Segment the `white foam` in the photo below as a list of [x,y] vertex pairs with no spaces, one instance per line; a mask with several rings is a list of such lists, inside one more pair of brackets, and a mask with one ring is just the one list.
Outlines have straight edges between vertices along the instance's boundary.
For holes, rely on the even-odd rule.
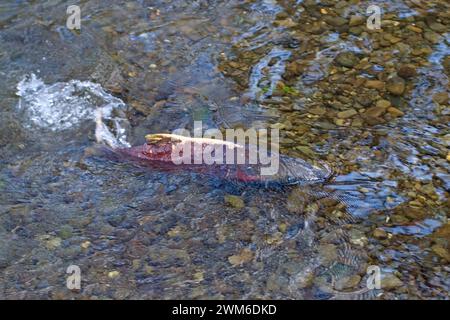
[[[67,130],[76,127],[83,122],[88,121],[96,121],[96,136],[99,141],[106,143],[113,147],[122,146],[130,146],[126,140],[126,131],[123,126],[128,123],[125,118],[115,115],[115,110],[123,110],[127,107],[122,100],[111,95],[104,90],[100,85],[87,81],[72,80],[68,82],[60,82],[53,84],[46,84],[34,74],[30,74],[17,84],[17,94],[20,98],[18,107],[25,112],[28,121],[24,121],[24,126],[32,129],[36,127],[57,131]],[[113,125],[114,135],[111,131],[104,123],[104,121],[110,121]]]

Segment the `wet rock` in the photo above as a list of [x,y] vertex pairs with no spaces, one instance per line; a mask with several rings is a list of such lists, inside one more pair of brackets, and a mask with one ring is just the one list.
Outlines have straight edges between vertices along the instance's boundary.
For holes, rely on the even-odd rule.
[[395,289],[403,286],[404,285],[402,281],[392,273],[383,273],[382,276],[381,281],[381,285],[382,289],[389,290]]
[[355,228],[352,228],[349,233],[350,235],[350,242],[354,244],[362,247],[366,245],[368,241],[367,237],[365,235],[362,231]]
[[294,78],[300,75],[304,72],[305,66],[296,61],[293,61],[286,66],[286,71],[285,78],[289,80],[290,79]]
[[350,17],[349,25],[350,27],[357,26],[364,24],[367,18],[361,15],[354,15]]
[[58,236],[64,240],[67,239],[71,238],[73,235],[73,228],[69,225],[65,225],[61,227],[58,233]]
[[14,244],[15,241],[5,239],[2,234],[2,244],[0,247],[0,269],[5,268],[14,263],[18,257],[17,256],[18,254],[17,245]]
[[366,80],[365,87],[367,88],[379,90],[379,91],[384,89],[385,83],[383,81],[375,80],[368,80],[367,82]]
[[391,106],[391,102],[387,100],[385,100],[381,99],[383,100],[378,100],[376,103],[376,107],[383,108],[383,109],[387,109]]
[[373,235],[376,238],[382,240],[387,238],[388,237],[388,233],[384,230],[380,228],[378,228],[374,230]]
[[245,204],[241,197],[233,195],[225,195],[224,199],[226,204],[237,209],[241,209],[245,207]]
[[297,23],[292,20],[291,18],[289,18],[282,20],[278,20],[274,22],[274,25],[287,28],[291,28],[297,26]]
[[60,246],[62,241],[62,239],[58,237],[54,237],[49,235],[40,235],[42,236],[38,236],[38,240],[42,242],[46,249],[47,248],[49,250],[54,250]]
[[442,40],[442,36],[435,32],[429,31],[428,31],[424,33],[424,38],[433,44],[437,44]]
[[319,246],[318,251],[323,265],[328,265],[332,263],[337,260],[338,256],[338,253],[336,245],[332,244],[324,244]]
[[400,96],[401,95],[404,93],[406,85],[405,84],[405,80],[402,78],[397,76],[393,76],[387,81],[386,88],[388,91],[394,95]]
[[383,40],[389,41],[390,44],[395,44],[401,41],[402,41],[402,39],[394,36],[392,34],[388,33],[384,34],[383,38],[385,39]]
[[269,291],[275,292],[279,292],[284,288],[288,287],[289,283],[289,280],[285,277],[284,276],[277,273],[272,273],[268,278],[266,284],[266,289]]
[[390,115],[394,117],[400,117],[404,116],[404,113],[400,110],[394,107],[389,107],[387,110]]
[[120,276],[120,275],[119,271],[110,271],[109,273],[108,271],[108,276],[110,279],[114,279]]
[[407,65],[403,65],[399,67],[397,74],[401,77],[405,79],[413,78],[418,75],[417,74],[416,68],[414,65],[408,64]]
[[118,227],[123,222],[126,217],[126,210],[122,209],[119,209],[106,213],[106,219],[109,224],[114,227]]
[[424,30],[416,26],[410,25],[409,24],[406,28],[411,31],[415,32],[416,33],[422,33],[423,31]]
[[437,255],[448,262],[450,262],[450,249],[447,249],[439,245],[435,245],[430,249]]
[[80,248],[87,249],[90,247],[91,243],[90,241],[86,241],[82,242],[80,246],[82,247]]
[[351,68],[358,64],[360,60],[353,52],[347,51],[348,52],[343,52],[337,55],[336,60],[335,58],[336,63],[342,66],[349,68]]
[[322,107],[316,106],[318,107],[314,107],[310,109],[309,110],[308,112],[315,115],[321,116],[325,114],[326,113],[326,109]]
[[246,248],[239,253],[239,254],[228,257],[228,262],[234,266],[239,266],[245,263],[250,262],[253,258],[253,253],[250,249]]
[[361,277],[358,275],[351,275],[353,276],[344,277],[336,281],[335,285],[335,289],[339,291],[347,289],[356,287],[360,282],[361,281]]
[[341,119],[346,119],[350,118],[354,116],[359,113],[354,109],[350,109],[348,110],[347,110],[340,112],[337,113],[337,117]]
[[398,225],[407,224],[411,221],[419,221],[423,220],[427,217],[427,213],[421,208],[412,206],[413,205],[410,204],[414,202],[410,202],[409,204],[405,205],[401,205],[395,208],[394,213],[395,214],[391,217],[393,223]]
[[433,101],[441,105],[446,105],[448,104],[449,96],[447,92],[440,92],[433,95]]
[[16,144],[21,142],[25,135],[22,130],[21,124],[16,120],[15,120],[11,114],[4,112],[0,113],[0,147],[6,146],[8,144]]
[[435,242],[440,244],[445,247],[450,248],[450,223],[447,223],[434,231],[430,236]]
[[296,188],[292,190],[287,199],[287,202],[286,207],[289,212],[294,213],[301,213],[303,212],[306,200],[304,192],[299,188]]
[[434,31],[441,33],[443,33],[448,31],[448,27],[443,24],[442,24],[438,22],[431,22],[430,24],[429,22],[429,27]]
[[314,271],[312,268],[302,272],[301,276],[295,277],[297,278],[297,282],[296,280],[295,284],[298,289],[303,289],[311,287],[313,285],[315,276]]
[[364,32],[364,29],[365,28],[357,26],[359,27],[353,27],[349,28],[349,33],[353,34],[354,35],[359,35]]
[[447,55],[443,60],[442,64],[444,68],[447,75],[450,75],[450,55]]
[[342,17],[325,16],[324,19],[325,22],[330,25],[336,27],[341,27],[347,24],[348,22],[348,20]]
[[382,107],[374,106],[365,111],[364,115],[367,117],[373,118],[377,118],[383,115],[386,111],[386,109]]
[[[364,94],[357,97],[355,98],[356,102],[365,107],[369,107],[372,104],[373,100],[371,96],[369,95]],[[384,87],[384,84],[383,85]]]

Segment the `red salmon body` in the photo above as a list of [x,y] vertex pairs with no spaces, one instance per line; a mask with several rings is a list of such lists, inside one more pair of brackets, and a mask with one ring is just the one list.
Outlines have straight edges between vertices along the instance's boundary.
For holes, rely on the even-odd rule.
[[[115,149],[118,153],[138,161],[144,165],[170,171],[190,171],[207,174],[226,179],[249,183],[256,183],[267,184],[272,182],[284,184],[296,184],[322,182],[330,178],[332,173],[328,166],[311,164],[301,159],[292,158],[277,154],[277,170],[272,174],[262,174],[262,169],[270,164],[264,165],[250,161],[250,149],[253,153],[257,148],[245,147],[225,141],[209,139],[187,138],[166,134],[148,135],[146,144],[127,148]],[[216,157],[219,161],[208,163],[203,158],[206,153]],[[238,153],[242,156],[241,161],[237,161]],[[235,160],[230,164],[229,159]]]

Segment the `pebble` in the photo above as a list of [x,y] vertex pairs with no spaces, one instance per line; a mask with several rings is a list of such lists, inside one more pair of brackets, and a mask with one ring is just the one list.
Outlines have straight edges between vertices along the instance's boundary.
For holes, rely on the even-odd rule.
[[358,275],[351,275],[353,276],[345,277],[344,277],[336,281],[335,285],[335,289],[341,291],[339,290],[343,290],[356,287],[360,282],[361,281],[361,277]]
[[380,239],[384,239],[388,238],[388,233],[384,230],[380,228],[378,228],[374,230],[373,235],[375,238]]
[[389,290],[391,290],[400,287],[404,285],[402,281],[392,273],[383,273],[383,275],[381,281],[381,285],[382,289]]
[[418,33],[422,33],[423,31],[422,29],[416,26],[410,25],[409,24],[406,28],[411,31]]
[[359,113],[354,109],[350,109],[348,110],[347,110],[340,112],[337,113],[337,117],[341,119],[348,119]]
[[433,95],[433,101],[441,105],[445,105],[449,103],[448,102],[449,97],[447,92],[440,92]]
[[430,249],[437,255],[448,262],[450,262],[450,254],[449,250],[448,250],[443,247],[439,245],[435,245]]
[[368,88],[373,89],[380,90],[384,89],[385,83],[383,81],[375,80],[368,80],[367,82],[366,80],[365,87]]
[[390,114],[394,117],[400,117],[404,116],[404,112],[403,112],[400,110],[394,107],[389,107],[387,110],[389,114]]
[[334,60],[340,65],[349,68],[351,68],[358,64],[360,60],[353,52],[347,51],[348,52],[343,52],[337,55],[336,59]]
[[391,106],[391,102],[387,100],[385,100],[381,99],[383,100],[379,100],[376,102],[376,106],[380,108],[386,109],[390,107]]
[[431,22],[429,25],[430,29],[432,29],[434,31],[441,33],[447,32],[447,26],[444,25],[438,22]]
[[375,106],[366,110],[364,114],[369,117],[376,118],[380,117],[382,115],[386,112],[386,109],[382,107]]
[[386,85],[386,89],[391,93],[394,95],[398,95],[399,96],[403,94],[405,90],[405,80],[402,78],[398,76],[394,76],[388,80]]
[[82,243],[81,246],[84,250],[85,249],[90,248],[88,247],[92,244],[91,243],[90,241],[86,241]]
[[108,273],[108,277],[112,279],[116,278],[121,274],[117,271],[111,271]]
[[336,27],[340,27],[346,25],[348,22],[348,20],[344,18],[340,17],[325,16],[324,19],[325,22],[330,25]]
[[278,20],[273,23],[281,27],[290,28],[297,26],[297,23],[292,20],[291,18],[289,18],[282,20]]
[[231,195],[225,195],[224,199],[226,204],[237,209],[241,209],[245,207],[245,204],[243,200],[239,196]]
[[336,245],[332,244],[323,244],[318,247],[318,251],[321,259],[321,263],[324,265],[328,265],[334,261],[338,258],[338,253]]
[[437,44],[441,41],[442,37],[442,36],[435,32],[429,31],[428,31],[424,33],[424,38],[433,44]]
[[239,253],[240,254],[229,256],[228,259],[229,263],[233,265],[234,266],[238,266],[250,261],[253,259],[253,253],[250,249],[246,248]]
[[318,107],[314,107],[310,109],[309,108],[309,113],[320,116],[324,115],[326,113],[326,109],[322,107],[316,106]]
[[357,26],[363,24],[366,20],[366,18],[364,16],[360,15],[352,15],[349,22],[349,26],[354,27],[352,26]]
[[417,76],[417,74],[416,67],[412,65],[408,64],[409,65],[402,65],[398,70],[397,74],[401,77],[405,79],[413,78],[413,77]]

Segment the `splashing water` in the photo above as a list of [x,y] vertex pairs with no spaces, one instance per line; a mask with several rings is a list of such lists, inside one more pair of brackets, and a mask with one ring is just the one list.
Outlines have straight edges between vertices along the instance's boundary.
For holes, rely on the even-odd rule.
[[[100,85],[87,81],[74,80],[47,85],[34,74],[30,74],[17,84],[17,94],[19,98],[18,109],[24,112],[29,121],[24,123],[25,127],[29,129],[39,128],[54,131],[68,130],[75,127],[86,121],[96,120],[96,137],[98,142],[104,142],[112,147],[129,146],[126,137],[126,131],[124,127],[128,124],[124,112],[126,106],[123,101],[107,93]],[[111,128],[104,123],[111,123]]]

